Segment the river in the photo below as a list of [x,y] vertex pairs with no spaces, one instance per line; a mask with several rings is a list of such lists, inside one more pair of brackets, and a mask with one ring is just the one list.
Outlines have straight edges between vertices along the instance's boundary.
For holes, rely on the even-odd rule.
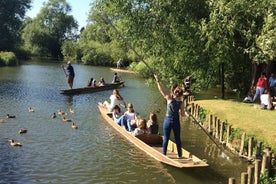
[[[97,103],[108,99],[112,91],[107,91],[71,96],[61,95],[59,90],[68,88],[63,71],[58,63],[29,62],[15,67],[0,67],[0,119],[5,119],[7,114],[17,115],[15,119],[8,119],[6,123],[0,123],[0,183],[124,183],[176,183],[199,184],[206,183],[211,184],[228,183],[228,177],[234,177],[239,181],[240,173],[247,170],[246,162],[226,151],[219,150],[200,129],[197,125],[185,118],[181,122],[182,129],[181,136],[183,147],[197,156],[208,161],[209,168],[179,169],[162,164],[150,157],[117,134],[102,118],[97,108]],[[131,102],[141,117],[148,118],[149,111],[160,110],[158,116],[160,125],[162,125],[165,107],[165,102],[161,99],[156,86],[147,86],[144,79],[132,74],[120,73],[125,83],[125,87],[118,89],[126,102]],[[73,64],[76,74],[74,87],[84,87],[91,77],[97,78],[104,77],[107,82],[112,80],[113,72],[108,68]],[[61,109],[67,112],[66,117],[71,118],[80,129],[71,129],[71,123],[63,123],[60,116],[55,119],[50,118],[51,114]],[[23,147],[11,147],[8,142],[10,138],[22,143]],[[27,134],[17,134],[20,127],[28,130]],[[69,114],[69,108],[74,108],[75,114]],[[32,113],[27,112],[30,106],[36,111]]]

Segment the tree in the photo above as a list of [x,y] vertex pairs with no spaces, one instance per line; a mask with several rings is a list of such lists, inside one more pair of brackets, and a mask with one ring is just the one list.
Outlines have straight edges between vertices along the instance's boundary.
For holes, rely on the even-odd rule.
[[23,34],[22,36],[25,42],[27,48],[34,54],[42,53],[44,56],[49,54],[53,57],[57,58],[62,57],[61,47],[65,40],[76,40],[77,36],[77,31],[78,25],[72,15],[69,15],[71,8],[69,4],[64,0],[49,0],[48,3],[44,4],[39,14],[28,24],[27,24],[23,30]]
[[1,0],[0,3],[0,36],[1,34],[0,41],[0,50],[3,51],[7,50],[8,51],[13,51],[18,43],[19,37],[20,39],[20,29],[26,12],[30,7],[31,0]]

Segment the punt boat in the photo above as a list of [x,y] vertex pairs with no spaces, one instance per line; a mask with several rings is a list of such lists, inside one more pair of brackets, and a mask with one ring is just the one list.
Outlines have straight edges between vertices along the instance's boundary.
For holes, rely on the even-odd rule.
[[107,108],[102,105],[103,104],[98,104],[98,107],[100,112],[102,116],[107,122],[110,126],[111,126],[122,136],[134,145],[144,152],[158,161],[165,164],[178,168],[190,168],[203,167],[207,167],[208,165],[205,161],[200,159],[188,151],[182,148],[183,158],[177,158],[177,148],[175,143],[171,141],[169,141],[167,153],[167,155],[163,155],[162,152],[162,146],[163,136],[162,136],[155,134],[147,134],[135,136],[133,135],[123,127],[122,127],[112,120],[112,113],[108,112]]
[[124,82],[122,80],[121,82],[115,83],[106,84],[105,86],[88,87],[78,88],[63,90],[61,90],[61,94],[72,95],[87,93],[91,93],[100,91],[109,90],[121,87],[121,86],[123,87],[124,86]]

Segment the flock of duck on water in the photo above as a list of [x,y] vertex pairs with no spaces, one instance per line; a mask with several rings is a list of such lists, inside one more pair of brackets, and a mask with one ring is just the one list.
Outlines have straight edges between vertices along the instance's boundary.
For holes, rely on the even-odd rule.
[[[78,127],[72,120],[72,119],[64,117],[68,114],[65,111],[59,110],[56,115],[55,111],[51,116],[52,120],[53,119],[57,118],[57,116],[61,116],[63,122],[72,122],[71,127],[73,129],[78,129]],[[6,117],[6,119],[0,119],[0,123],[4,123],[7,122],[7,119],[14,119],[17,117],[14,115],[7,114]],[[9,142],[11,146],[21,146],[23,145],[19,142],[14,140],[15,139],[10,139]],[[23,134],[27,133],[27,129],[25,129],[21,128],[18,132],[18,134]],[[74,114],[75,112],[75,110],[71,108],[70,107],[69,112],[70,114]],[[31,107],[29,107],[28,110],[30,113],[35,112],[33,108]]]

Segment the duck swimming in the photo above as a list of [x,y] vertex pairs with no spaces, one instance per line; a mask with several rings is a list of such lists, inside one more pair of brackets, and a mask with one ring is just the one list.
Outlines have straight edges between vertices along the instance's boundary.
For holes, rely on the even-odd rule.
[[57,118],[56,113],[53,113],[51,116],[52,119],[56,118],[56,116]]
[[23,145],[19,142],[17,142],[12,139],[10,140],[9,141],[11,146],[21,146]]
[[28,133],[27,132],[27,130],[25,129],[21,129],[17,132],[20,134]]
[[71,114],[75,113],[75,110],[71,108],[70,107],[69,111]]
[[64,115],[67,114],[63,111],[59,110],[58,113],[58,115]]
[[64,117],[62,119],[63,122],[72,122],[72,120]]
[[29,107],[28,110],[30,112],[34,112],[34,109],[31,107]]
[[72,123],[71,128],[74,129],[78,129],[78,125],[77,127],[74,123]]
[[16,118],[16,116],[14,115],[7,114],[7,119],[12,118]]

